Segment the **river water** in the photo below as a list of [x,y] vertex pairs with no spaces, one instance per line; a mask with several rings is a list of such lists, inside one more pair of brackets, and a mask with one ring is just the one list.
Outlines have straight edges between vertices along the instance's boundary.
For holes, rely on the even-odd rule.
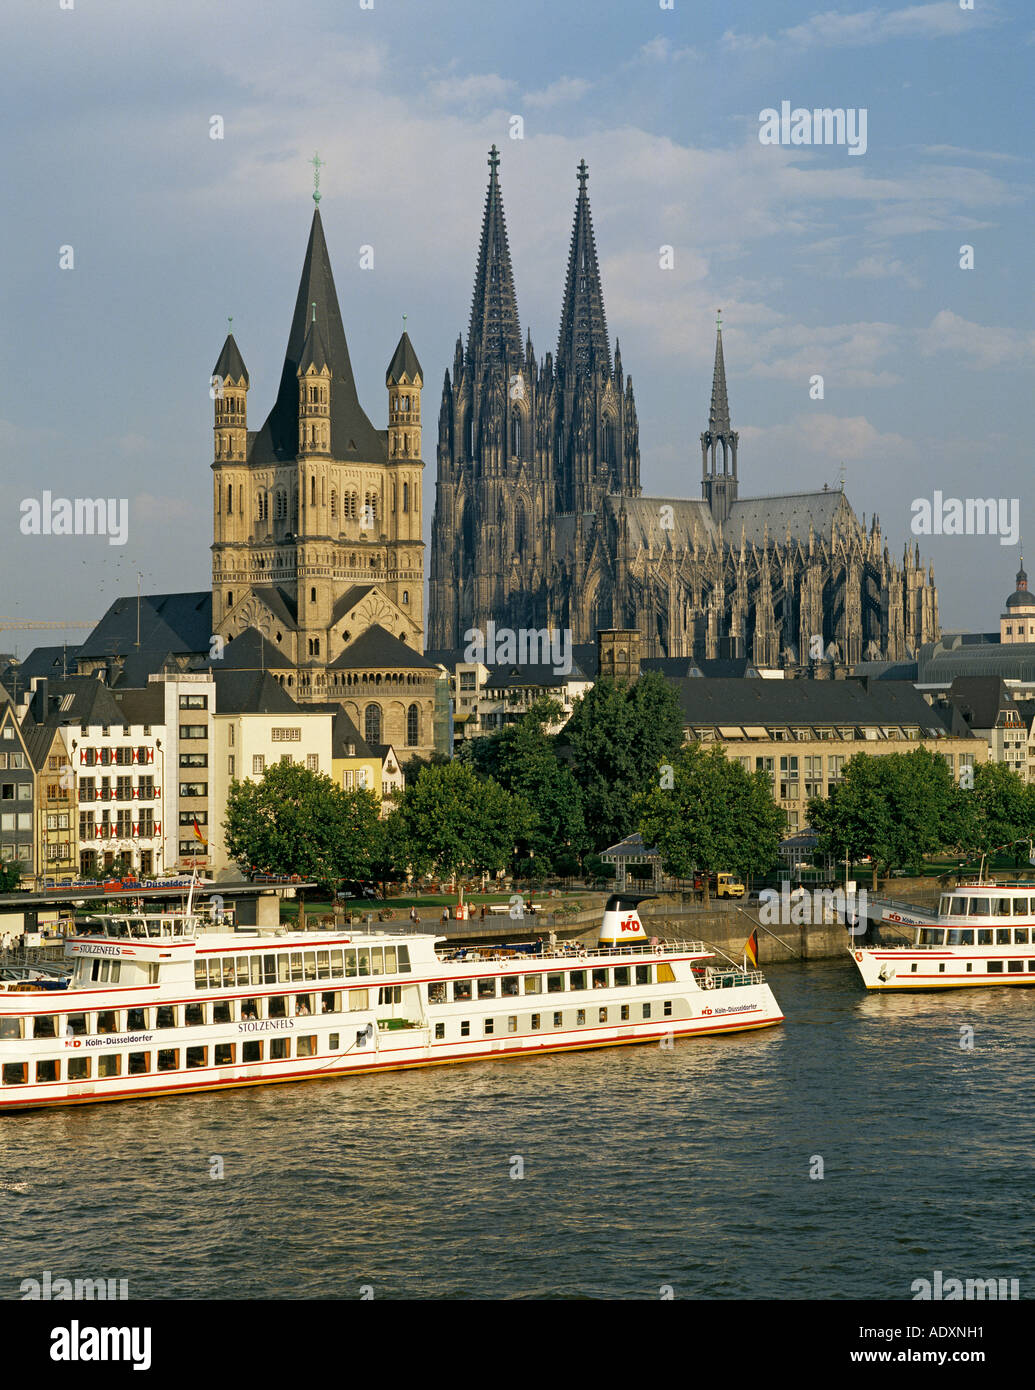
[[1031,1239],[1035,991],[1003,988],[927,995],[868,996],[848,959],[772,967],[766,972],[788,1021],[760,1033],[540,1058],[61,1110],[0,1118],[0,1297],[17,1298],[23,1278],[125,1278],[131,1299],[512,1298],[910,1299],[914,1279],[1017,1277],[1023,1299],[1035,1288]]

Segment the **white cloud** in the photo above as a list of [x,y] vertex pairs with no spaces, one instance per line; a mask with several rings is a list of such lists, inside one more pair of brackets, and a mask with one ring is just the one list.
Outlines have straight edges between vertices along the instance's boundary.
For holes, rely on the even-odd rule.
[[874,255],[862,258],[852,269],[844,272],[846,278],[891,279],[900,278],[911,288],[918,288],[922,282],[902,261],[895,259],[887,259]]
[[452,75],[429,82],[428,92],[432,99],[439,104],[466,107],[504,101],[518,86],[515,81],[494,73],[468,75],[464,77]]
[[936,0],[936,3],[910,6],[892,11],[873,9],[852,13],[829,11],[815,14],[802,23],[780,31],[776,36],[740,34],[730,30],[723,35],[722,43],[732,51],[746,52],[790,47],[802,50],[813,48],[853,47],[876,44],[895,39],[951,37],[972,31],[978,16],[961,10],[956,0]]
[[583,78],[562,77],[542,89],[526,93],[523,99],[526,106],[538,109],[547,109],[562,103],[578,101],[591,89],[592,83]]
[[917,334],[920,351],[927,357],[942,352],[950,353],[980,370],[1003,366],[1027,367],[1035,361],[1035,332],[1005,327],[994,327],[971,322],[948,310],[941,310],[928,327]]

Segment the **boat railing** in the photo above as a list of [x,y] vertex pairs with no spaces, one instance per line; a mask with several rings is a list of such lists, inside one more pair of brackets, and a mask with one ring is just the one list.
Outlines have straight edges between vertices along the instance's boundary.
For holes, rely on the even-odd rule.
[[764,984],[764,973],[759,970],[743,970],[732,967],[708,967],[702,975],[698,975],[698,983],[702,989],[709,990]]
[[106,939],[153,941],[194,938],[198,935],[199,919],[194,916],[99,916],[88,921],[77,923],[76,937],[102,937]]
[[605,957],[632,957],[647,958],[660,955],[710,954],[710,949],[703,941],[666,941],[644,942],[620,946],[586,947],[564,946],[545,946],[538,951],[491,947],[475,948],[454,948],[435,953],[441,961],[480,963],[495,961],[538,961],[545,960],[569,962],[583,960],[598,960]]

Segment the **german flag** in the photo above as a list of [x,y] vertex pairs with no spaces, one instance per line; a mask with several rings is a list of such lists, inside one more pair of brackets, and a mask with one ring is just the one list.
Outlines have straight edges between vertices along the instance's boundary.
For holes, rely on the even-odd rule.
[[748,938],[744,944],[743,951],[744,955],[750,962],[753,968],[758,969],[758,946],[757,929]]
[[207,846],[207,841],[201,831],[196,816],[193,821],[193,828],[195,837],[203,844]]

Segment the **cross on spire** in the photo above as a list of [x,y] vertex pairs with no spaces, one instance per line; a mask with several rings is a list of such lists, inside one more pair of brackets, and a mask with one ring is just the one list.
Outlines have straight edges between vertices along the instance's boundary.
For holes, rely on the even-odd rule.
[[319,191],[320,169],[325,166],[325,161],[320,160],[318,153],[314,153],[312,160],[308,161],[313,165],[314,171],[314,185],[313,200],[318,206],[321,196]]
[[588,167],[583,157],[578,166],[578,179],[580,190],[584,190],[588,177]]
[[490,150],[488,162],[490,169],[494,175],[497,171],[500,163],[498,148],[493,144]]

